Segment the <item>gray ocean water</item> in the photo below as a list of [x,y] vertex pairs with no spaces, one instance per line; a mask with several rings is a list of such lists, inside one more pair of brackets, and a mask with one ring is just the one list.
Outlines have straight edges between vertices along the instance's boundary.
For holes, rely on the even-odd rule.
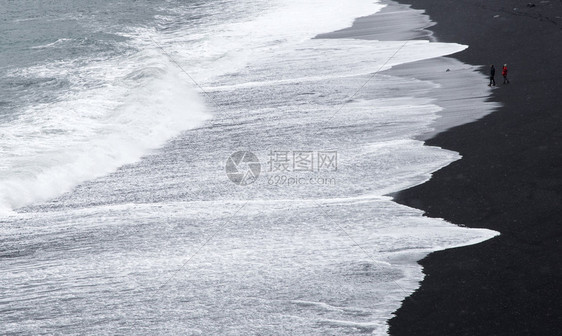
[[[366,41],[351,39],[314,39],[316,35],[349,27],[355,18],[377,12],[384,6],[368,1],[228,1],[0,1],[0,14],[0,335],[325,335],[386,334],[388,320],[403,298],[416,289],[423,275],[416,261],[433,250],[475,243],[493,237],[495,232],[462,228],[439,219],[425,218],[420,211],[396,204],[386,195],[426,181],[432,172],[459,158],[457,153],[423,145],[416,136],[429,132],[441,109],[428,95],[440,86],[430,81],[380,72],[395,65],[436,58],[462,50],[463,46],[425,41]],[[252,153],[251,160],[239,162],[237,152]]]
[[97,58],[110,58],[127,51],[127,46],[123,43],[126,39],[113,33],[123,30],[128,25],[153,25],[154,11],[158,10],[151,7],[149,1],[142,1],[132,4],[124,2],[78,1],[3,1],[0,5],[0,29],[2,36],[0,43],[1,56],[0,61],[1,76],[0,105],[2,119],[12,119],[28,105],[54,102],[64,91],[72,89],[71,82],[63,76],[46,77],[31,73],[26,76],[17,76],[16,70],[55,62]]

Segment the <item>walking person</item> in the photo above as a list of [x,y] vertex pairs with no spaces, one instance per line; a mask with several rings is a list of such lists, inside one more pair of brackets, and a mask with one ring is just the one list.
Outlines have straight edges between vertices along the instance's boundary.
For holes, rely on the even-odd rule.
[[507,68],[507,64],[504,64],[502,71],[502,75],[504,80],[503,79],[503,84],[509,84],[509,80],[507,78],[508,69]]
[[493,64],[492,64],[490,68],[490,82],[488,86],[496,86],[495,77],[495,68]]

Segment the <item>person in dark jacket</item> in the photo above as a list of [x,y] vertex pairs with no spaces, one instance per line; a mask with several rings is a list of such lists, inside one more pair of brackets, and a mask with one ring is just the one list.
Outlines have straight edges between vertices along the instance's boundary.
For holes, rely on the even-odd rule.
[[507,64],[504,64],[502,71],[502,75],[504,80],[503,79],[503,84],[509,84],[509,80],[507,78],[508,69],[507,68]]
[[488,86],[494,86],[496,85],[495,78],[495,68],[493,64],[492,64],[490,68],[490,82]]

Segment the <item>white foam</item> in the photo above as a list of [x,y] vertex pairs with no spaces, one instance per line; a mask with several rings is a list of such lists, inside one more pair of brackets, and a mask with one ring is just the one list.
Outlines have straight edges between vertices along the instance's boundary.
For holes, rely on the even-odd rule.
[[[193,29],[189,27],[165,35],[157,34],[151,29],[135,29],[128,33],[124,33],[125,36],[133,36],[139,45],[150,45],[155,42],[164,47],[178,61],[189,69],[190,75],[198,82],[204,83],[224,74],[237,71],[261,57],[270,57],[273,52],[280,50],[291,50],[306,41],[323,32],[344,28],[350,25],[356,17],[367,14],[374,14],[385,6],[372,1],[358,0],[344,2],[333,0],[326,1],[314,0],[305,2],[292,0],[280,0],[274,2],[254,4],[257,8],[252,16],[225,20],[219,13],[213,14],[218,20],[209,20]],[[252,5],[246,4],[245,14],[252,12]]]
[[[0,142],[3,159],[0,169],[0,208],[11,209],[41,201],[71,190],[78,183],[110,173],[122,165],[136,161],[149,150],[160,147],[165,141],[184,130],[196,127],[209,118],[202,101],[185,79],[178,75],[171,63],[153,50],[138,55],[120,64],[109,61],[91,64],[80,71],[80,76],[93,76],[87,79],[104,78],[105,84],[100,87],[68,93],[62,100],[54,103],[30,107],[16,122],[0,125],[0,131],[3,135]],[[56,71],[58,67],[46,67],[40,70],[46,76]],[[77,83],[82,82],[82,78],[74,78]]]
[[[252,59],[268,55],[271,51],[296,45],[320,33],[349,26],[356,16],[378,11],[385,6],[370,1],[358,0],[345,3],[338,1],[306,1],[283,0],[266,4],[255,4],[256,12],[251,11],[252,6],[242,6],[249,19],[232,22],[233,17],[224,22],[207,19],[207,25],[197,26],[196,35],[190,28],[171,34],[158,34],[154,29],[132,28],[124,35],[131,38],[130,43],[144,51],[134,57],[100,62],[84,59],[53,63],[20,70],[11,75],[66,77],[78,91],[69,93],[58,103],[30,107],[16,123],[2,125],[4,136],[0,141],[0,149],[6,157],[0,168],[0,208],[10,209],[50,198],[70,190],[79,183],[108,173],[124,164],[136,161],[149,149],[159,147],[168,139],[183,130],[195,127],[205,120],[204,109],[200,99],[189,93],[194,83],[175,67],[175,62],[181,63],[198,82],[204,82],[242,67]],[[149,73],[149,83],[143,81],[140,87],[132,87],[125,79],[152,68],[161,74]],[[156,18],[163,26],[173,21],[168,17],[159,14]],[[33,48],[50,48],[68,40],[60,39],[52,43]],[[174,59],[167,59],[170,54]]]

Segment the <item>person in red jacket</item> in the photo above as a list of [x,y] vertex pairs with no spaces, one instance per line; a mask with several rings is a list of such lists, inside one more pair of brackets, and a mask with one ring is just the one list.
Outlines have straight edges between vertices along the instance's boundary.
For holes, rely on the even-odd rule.
[[509,80],[507,78],[508,69],[507,68],[507,64],[504,64],[502,71],[502,75],[504,80],[503,83],[504,84],[509,84]]

